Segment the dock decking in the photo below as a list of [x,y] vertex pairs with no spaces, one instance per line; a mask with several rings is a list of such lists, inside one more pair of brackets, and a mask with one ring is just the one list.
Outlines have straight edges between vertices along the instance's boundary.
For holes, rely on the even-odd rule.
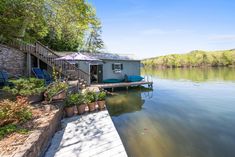
[[106,110],[95,113],[91,113],[87,115],[74,117],[65,119],[62,122],[64,129],[56,133],[53,138],[51,145],[47,151],[44,157],[79,157],[127,157],[127,155],[124,147],[115,127],[113,123],[107,110]]
[[92,84],[91,87],[96,87],[105,89],[103,88],[112,88],[112,90],[117,87],[126,87],[128,90],[128,87],[134,86],[147,85],[148,85],[148,87],[152,88],[153,82],[145,81],[141,81],[137,82],[128,82],[112,83],[96,84]]

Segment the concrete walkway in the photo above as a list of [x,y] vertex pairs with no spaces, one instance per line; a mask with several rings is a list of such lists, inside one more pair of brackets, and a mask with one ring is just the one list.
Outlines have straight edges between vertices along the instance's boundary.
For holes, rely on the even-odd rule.
[[51,145],[45,154],[45,157],[87,157],[127,157],[127,155],[123,145],[114,125],[111,119],[107,110],[106,110],[95,113],[93,113],[86,115],[82,116],[78,116],[62,120],[62,125],[63,129],[55,134],[52,140]]

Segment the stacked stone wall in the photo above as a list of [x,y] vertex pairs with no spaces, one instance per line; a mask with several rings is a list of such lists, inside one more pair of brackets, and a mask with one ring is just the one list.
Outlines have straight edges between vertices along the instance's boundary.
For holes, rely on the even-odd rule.
[[24,76],[26,73],[26,53],[20,51],[10,47],[3,45],[0,44],[0,70],[4,70],[13,75],[22,76]]

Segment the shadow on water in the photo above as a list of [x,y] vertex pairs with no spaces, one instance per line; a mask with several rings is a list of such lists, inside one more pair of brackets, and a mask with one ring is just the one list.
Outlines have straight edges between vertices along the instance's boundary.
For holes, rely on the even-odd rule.
[[[118,92],[118,94],[114,96],[111,96],[106,99],[107,107],[109,111],[110,115],[114,116],[118,116],[122,114],[129,113],[133,112],[140,111],[145,102],[144,98],[151,98],[153,90],[142,86],[140,87],[132,88],[129,90],[124,92],[123,90]],[[144,93],[144,97],[143,95]]]
[[112,116],[118,116],[122,114],[127,113],[138,111],[140,111],[141,110],[145,100],[141,99],[141,93],[128,93],[126,94],[122,94],[114,96],[107,98],[107,100],[106,101],[109,112]]

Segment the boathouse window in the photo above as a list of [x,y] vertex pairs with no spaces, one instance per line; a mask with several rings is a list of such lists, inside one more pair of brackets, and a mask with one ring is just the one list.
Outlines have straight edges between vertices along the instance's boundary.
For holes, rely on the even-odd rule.
[[116,63],[112,64],[112,69],[114,72],[115,73],[121,73],[121,72],[123,69],[123,64],[119,63]]

